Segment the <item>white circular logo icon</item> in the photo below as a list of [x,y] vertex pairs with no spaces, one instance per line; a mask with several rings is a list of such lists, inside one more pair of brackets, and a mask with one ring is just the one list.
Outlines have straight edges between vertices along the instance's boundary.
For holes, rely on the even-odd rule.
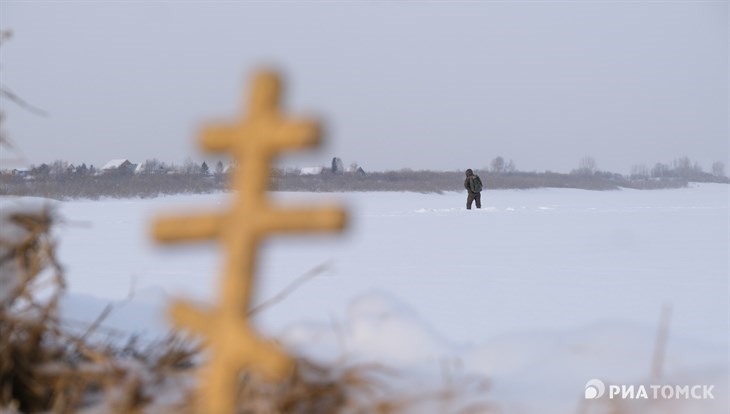
[[587,382],[585,389],[585,399],[595,399],[599,398],[603,396],[605,392],[605,387],[604,383],[600,380],[596,379],[592,379]]

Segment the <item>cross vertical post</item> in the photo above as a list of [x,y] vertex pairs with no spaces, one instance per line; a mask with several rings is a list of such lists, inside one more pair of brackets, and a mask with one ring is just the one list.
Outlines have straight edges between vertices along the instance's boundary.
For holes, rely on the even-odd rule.
[[275,207],[268,202],[266,195],[272,159],[283,151],[316,146],[321,138],[319,123],[309,119],[290,120],[283,117],[280,110],[281,80],[275,72],[263,71],[255,77],[248,101],[248,111],[237,124],[217,124],[205,128],[201,136],[202,145],[207,151],[231,153],[237,164],[232,181],[232,188],[237,192],[232,206],[226,211],[195,216],[161,218],[155,223],[153,231],[156,239],[165,243],[218,239],[223,246],[225,262],[217,305],[210,309],[203,309],[183,301],[174,302],[170,313],[174,323],[203,337],[211,355],[200,373],[200,387],[195,406],[200,413],[231,414],[235,412],[236,392],[241,372],[247,370],[275,379],[282,379],[291,371],[293,364],[291,357],[278,347],[260,338],[252,328],[248,316],[253,292],[259,243],[266,235],[276,232],[336,231],[344,228],[346,220],[345,210],[335,207],[284,209]]

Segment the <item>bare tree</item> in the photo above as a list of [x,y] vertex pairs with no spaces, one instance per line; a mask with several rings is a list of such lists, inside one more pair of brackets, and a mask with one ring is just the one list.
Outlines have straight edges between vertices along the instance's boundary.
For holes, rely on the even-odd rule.
[[151,158],[153,159],[148,159],[144,161],[141,165],[140,172],[146,174],[156,173],[160,173],[165,171],[166,167],[166,164],[155,158]]
[[687,178],[695,178],[699,177],[703,175],[703,169],[701,165],[697,162],[693,162],[689,157],[686,156],[676,159],[672,162],[673,172],[675,176]]
[[631,167],[631,171],[630,176],[635,179],[640,178],[645,178],[649,177],[649,171],[648,167],[644,164],[637,164],[639,165],[634,165]]
[[504,172],[508,173],[512,173],[516,171],[516,166],[514,162],[510,159],[505,165],[504,168]]
[[669,173],[670,169],[668,165],[661,163],[656,163],[654,167],[652,168],[651,172],[651,176],[657,178],[666,177]]
[[496,173],[501,173],[504,171],[505,163],[504,159],[500,156],[495,157],[491,162],[491,170]]
[[717,161],[712,164],[712,174],[715,176],[720,177],[724,177],[725,175],[725,167],[724,163],[720,161]]
[[201,166],[194,162],[191,157],[187,157],[184,162],[182,168],[182,172],[186,174],[199,174],[201,169]]
[[596,162],[594,158],[589,156],[585,156],[580,160],[578,170],[574,170],[574,173],[585,175],[593,175],[597,170],[597,166]]
[[66,161],[61,160],[57,160],[50,164],[50,174],[58,176],[64,175],[65,173],[69,172],[70,164]]
[[681,176],[687,176],[692,169],[692,163],[689,157],[685,156],[680,158],[676,159],[672,162],[673,169]]

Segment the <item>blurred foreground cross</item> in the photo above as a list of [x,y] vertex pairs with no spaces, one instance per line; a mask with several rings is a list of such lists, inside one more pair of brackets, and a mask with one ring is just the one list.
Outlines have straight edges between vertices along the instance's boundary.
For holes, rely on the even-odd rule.
[[197,403],[197,412],[217,414],[234,413],[239,380],[242,370],[251,370],[274,380],[285,378],[293,366],[291,358],[277,346],[259,337],[252,329],[247,315],[250,308],[256,264],[257,248],[263,237],[272,232],[300,232],[320,230],[341,230],[345,224],[345,211],[335,207],[311,209],[306,208],[284,209],[271,205],[266,197],[272,158],[285,150],[316,146],[319,142],[320,132],[317,122],[308,119],[296,120],[284,119],[279,108],[281,82],[276,73],[263,72],[256,75],[248,105],[249,111],[238,124],[209,126],[202,133],[202,145],[206,150],[214,152],[231,152],[237,165],[231,187],[237,192],[233,206],[227,211],[190,217],[162,218],[155,223],[154,236],[161,242],[183,242],[217,238],[222,243],[225,254],[225,264],[219,302],[214,309],[203,309],[186,302],[173,303],[171,314],[174,323],[204,337],[207,346],[211,347],[211,355],[206,367],[201,369],[201,390]]

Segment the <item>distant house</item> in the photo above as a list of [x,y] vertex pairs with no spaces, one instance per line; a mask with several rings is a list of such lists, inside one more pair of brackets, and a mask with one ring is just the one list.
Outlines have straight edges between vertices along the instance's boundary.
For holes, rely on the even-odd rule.
[[300,170],[300,175],[318,175],[323,173],[324,167],[305,167]]
[[29,168],[16,168],[11,171],[12,176],[29,177],[31,176],[31,172]]
[[113,159],[106,163],[101,169],[104,172],[127,171],[133,171],[134,166],[129,160],[125,159]]
[[362,167],[358,166],[357,164],[353,163],[351,166],[346,169],[346,173],[349,174],[356,174],[362,176],[366,175],[366,174]]
[[165,164],[155,159],[153,160],[147,160],[137,164],[133,164],[128,168],[134,167],[133,170],[135,174],[163,174],[169,172],[169,168]]

